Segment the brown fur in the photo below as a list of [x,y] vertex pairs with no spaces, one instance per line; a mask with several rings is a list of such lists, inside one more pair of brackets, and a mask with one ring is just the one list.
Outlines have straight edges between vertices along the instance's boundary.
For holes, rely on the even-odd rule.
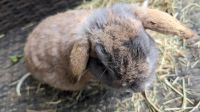
[[194,32],[190,29],[186,27],[185,27],[177,20],[169,15],[169,14],[161,12],[161,11],[154,9],[146,9],[146,13],[143,15],[141,11],[143,10],[140,10],[136,11],[136,15],[140,18],[141,22],[142,20],[145,27],[146,28],[157,31],[168,34],[168,33],[172,34],[177,35],[179,36],[187,39],[192,37],[194,36]]
[[[98,21],[98,23],[91,23],[91,29],[84,31],[86,35],[86,36],[94,46],[98,43],[102,44],[106,50],[107,54],[109,54],[105,57],[110,57],[109,61],[106,60],[105,62],[110,64],[105,69],[106,72],[106,69],[110,69],[116,72],[115,74],[119,74],[120,79],[114,79],[110,78],[110,80],[106,81],[106,76],[110,75],[109,73],[103,73],[103,71],[99,70],[99,74],[94,71],[93,74],[102,75],[102,76],[96,76],[98,80],[98,78],[109,85],[113,87],[120,88],[130,88],[128,87],[122,87],[123,83],[127,83],[127,86],[131,86],[131,83],[137,82],[137,80],[140,80],[141,84],[141,86],[143,85],[144,81],[149,82],[147,79],[151,78],[151,70],[149,70],[148,64],[146,61],[146,55],[142,53],[138,56],[134,56],[134,55],[133,51],[136,50],[131,47],[135,46],[130,42],[135,40],[135,38],[139,37],[139,40],[144,37],[140,37],[144,32],[145,34],[142,24],[139,20],[133,18],[125,17],[121,17],[117,14],[119,13],[112,12],[108,10],[107,12],[108,14],[106,17],[107,22],[103,26],[104,23],[101,24],[101,21],[95,20],[94,21],[94,22]],[[101,27],[93,28],[96,24],[100,24],[96,26],[98,26],[102,25]],[[137,87],[137,89],[142,89],[146,87]],[[96,52],[94,47],[93,46],[92,52]],[[152,49],[156,49],[152,45],[150,46]],[[138,52],[143,52],[142,49]],[[105,78],[102,78],[103,76],[105,74]],[[96,66],[94,63],[92,66]],[[98,67],[97,65],[96,70]],[[138,53],[135,54],[138,55]],[[97,57],[96,60],[98,60]],[[90,71],[90,66],[89,69]]]
[[[143,27],[159,31],[164,33],[168,25],[175,30],[166,30],[167,33],[178,34],[184,34],[183,36],[187,37],[192,36],[186,31],[187,29],[179,23],[179,27],[178,28],[171,23],[168,23],[158,22],[160,20],[152,19],[159,23],[158,27],[152,26],[145,22],[147,20],[151,20],[151,18],[155,18],[156,13],[164,13],[157,10],[155,13],[149,14],[151,11],[146,15],[143,13],[137,13],[144,10],[137,6],[127,5],[126,6],[131,13],[126,13],[129,15],[124,16],[125,13],[117,12],[118,9],[104,8],[106,9],[99,9],[100,13],[104,11],[107,16],[102,17],[102,20],[98,21],[101,15],[98,14],[95,21],[95,11],[81,10],[67,11],[47,18],[38,25],[29,36],[24,51],[25,61],[28,69],[35,78],[50,85],[61,90],[79,90],[85,87],[89,81],[96,79],[99,80],[107,80],[106,83],[112,82],[111,86],[122,87],[124,82],[129,83],[129,86],[133,86],[133,88],[144,89],[143,83],[147,82],[152,79],[151,74],[154,74],[155,65],[150,66],[146,59],[150,55],[154,55],[151,57],[156,57],[154,52],[156,52],[153,41],[145,32]],[[100,59],[101,56],[97,54],[97,44],[101,44],[106,51],[112,62],[106,61],[106,66],[102,64],[104,60]],[[115,73],[109,80],[109,73],[101,77],[99,76],[105,68],[112,69]],[[170,21],[177,22],[169,16],[161,17],[161,20],[170,19]],[[102,23],[103,19],[106,19],[106,24]],[[181,29],[181,33],[173,31]],[[88,22],[91,26],[84,25]],[[149,59],[153,60],[153,64],[156,59]],[[145,46],[149,44],[150,48]],[[140,86],[142,87],[136,87],[135,85]],[[89,17],[92,21],[88,20]],[[93,20],[94,24],[91,24]]]
[[[33,31],[29,36],[25,48],[25,61],[28,68],[34,77],[43,82],[47,83],[52,86],[64,90],[78,90],[84,87],[86,83],[90,80],[91,77],[87,71],[80,74],[84,77],[77,76],[75,75],[79,75],[82,66],[76,66],[72,64],[77,64],[81,65],[81,63],[86,66],[87,62],[75,60],[82,56],[85,56],[86,54],[79,52],[82,49],[78,49],[72,52],[72,55],[69,55],[73,47],[80,47],[74,44],[77,40],[80,44],[79,38],[76,34],[76,28],[84,19],[89,12],[83,10],[81,11],[70,11],[63,13],[58,14],[54,16],[49,17],[40,23]],[[73,52],[76,52],[77,50],[78,55],[74,55]],[[86,41],[86,47],[88,49],[88,44]],[[83,47],[84,46],[84,42],[82,42]],[[84,73],[88,75],[83,75]],[[82,62],[78,63],[77,61]],[[88,50],[84,49],[82,50]]]

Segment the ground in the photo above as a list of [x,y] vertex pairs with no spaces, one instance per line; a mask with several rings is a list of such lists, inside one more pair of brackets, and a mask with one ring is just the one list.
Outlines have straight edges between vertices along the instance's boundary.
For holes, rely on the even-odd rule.
[[[95,111],[100,112],[106,111],[110,112],[115,111],[136,111],[141,112],[161,110],[164,111],[180,111],[183,107],[185,112],[189,111],[193,109],[197,112],[200,111],[199,105],[200,99],[200,38],[198,35],[200,35],[200,0],[182,0],[185,2],[177,2],[174,10],[177,14],[177,18],[190,27],[199,34],[192,39],[188,40],[182,40],[177,37],[171,37],[174,39],[168,40],[164,35],[157,34],[156,41],[159,47],[160,53],[159,66],[157,71],[158,78],[151,90],[147,91],[146,95],[129,93],[130,92],[122,92],[114,90],[106,89],[100,86],[95,86],[89,87],[85,90],[80,92],[66,92],[57,90],[48,86],[49,85],[42,84],[31,77],[28,77],[23,84],[21,90],[22,95],[18,96],[16,93],[16,85],[18,81],[23,75],[27,73],[23,58],[23,48],[28,34],[30,33],[37,23],[32,23],[23,27],[10,29],[6,34],[0,36],[0,107],[0,112],[80,112]],[[174,66],[168,70],[169,73],[161,72],[160,69],[169,68],[161,66],[164,58],[166,63],[168,58],[163,54],[163,50],[167,50],[171,53],[176,46],[180,52],[174,52],[173,57],[173,65],[169,60],[169,63]],[[159,46],[160,42],[167,40],[165,47]],[[174,48],[169,45],[176,45]],[[180,100],[170,100],[176,98]],[[184,88],[188,88],[186,90],[184,93]],[[156,87],[156,94],[154,90]],[[192,105],[188,102],[194,103]],[[162,74],[168,74],[167,76]],[[195,110],[194,107],[198,107]],[[175,90],[172,88],[175,87]]]

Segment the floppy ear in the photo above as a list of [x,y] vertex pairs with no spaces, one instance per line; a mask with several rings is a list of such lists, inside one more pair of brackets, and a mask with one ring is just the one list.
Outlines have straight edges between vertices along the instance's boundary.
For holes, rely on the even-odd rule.
[[70,66],[72,73],[76,76],[81,77],[84,73],[86,69],[89,57],[89,51],[90,47],[88,39],[79,39],[75,41],[72,49],[70,55]]
[[156,9],[141,8],[137,8],[135,12],[136,16],[140,19],[144,27],[148,29],[156,31],[167,34],[172,34],[180,36],[186,38],[186,39],[192,37],[194,34],[192,30],[188,28],[181,24],[178,20],[166,13],[158,10]]

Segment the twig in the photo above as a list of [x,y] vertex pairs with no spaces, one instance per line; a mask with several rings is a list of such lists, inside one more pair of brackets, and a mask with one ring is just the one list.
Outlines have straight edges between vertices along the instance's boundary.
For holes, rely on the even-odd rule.
[[[180,108],[176,107],[178,108],[166,108],[163,110],[168,111],[177,111],[182,109]],[[186,107],[185,109],[189,110],[187,109],[193,109],[195,107]]]
[[76,97],[77,102],[81,96],[83,91],[81,91],[83,90],[79,91],[77,96]]
[[59,101],[54,101],[46,102],[46,104],[57,105],[63,101],[64,100],[57,100]]
[[192,108],[193,109],[188,112],[192,112],[196,110],[200,105],[200,100],[199,102],[196,106]]
[[182,81],[183,91],[183,98],[182,109],[185,110],[187,105],[187,99],[186,101],[187,95],[185,85],[185,79],[183,77]]
[[26,78],[30,76],[30,73],[28,73],[26,74],[20,78],[16,87],[16,91],[18,96],[21,96],[21,92],[20,91],[22,83],[24,82]]
[[[169,81],[166,79],[164,79],[164,80],[166,84],[167,85],[173,90],[177,93],[183,97],[184,95],[171,85]],[[194,104],[190,99],[186,98],[186,100],[192,104]]]
[[174,98],[163,103],[165,105],[169,103],[173,102],[182,98],[183,97],[176,97],[178,98]]
[[149,99],[146,93],[146,92],[145,90],[142,94],[146,99],[147,101],[153,109],[157,112],[161,112],[161,110],[157,107],[155,106],[153,102]]
[[198,60],[192,64],[191,67],[192,68],[194,68],[200,61],[200,60]]
[[176,77],[176,78],[172,83],[172,85],[176,84],[180,77]]

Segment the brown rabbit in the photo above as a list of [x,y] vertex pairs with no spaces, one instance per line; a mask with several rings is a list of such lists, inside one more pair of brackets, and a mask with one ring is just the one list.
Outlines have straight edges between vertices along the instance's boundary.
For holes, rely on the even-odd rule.
[[37,79],[61,90],[79,90],[85,87],[90,80],[98,80],[109,86],[116,88],[120,88],[131,89],[135,91],[142,91],[151,83],[155,76],[156,63],[157,59],[157,50],[153,39],[149,36],[145,30],[145,28],[151,29],[159,32],[173,34],[188,38],[193,36],[193,32],[189,29],[185,27],[175,19],[166,13],[153,9],[144,8],[137,5],[117,4],[109,8],[103,8],[92,10],[77,10],[64,12],[47,18],[38,25],[29,36],[25,47],[25,51],[24,55],[26,64],[32,75]]

